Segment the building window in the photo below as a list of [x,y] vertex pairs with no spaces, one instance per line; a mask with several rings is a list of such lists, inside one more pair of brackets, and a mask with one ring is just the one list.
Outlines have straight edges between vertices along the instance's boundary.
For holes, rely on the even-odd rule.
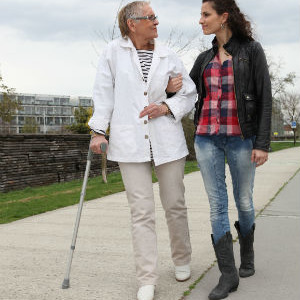
[[71,115],[71,107],[66,107],[62,108],[62,114],[65,115]]
[[52,115],[53,113],[53,109],[51,106],[50,108],[48,107],[46,111],[47,116],[48,115]]
[[24,125],[25,122],[24,117],[20,116],[18,118],[18,125]]
[[63,117],[62,120],[62,124],[65,125],[69,125],[70,123],[70,118],[68,117]]
[[46,117],[46,125],[53,125],[53,118],[51,117]]
[[25,106],[24,109],[25,114],[30,114],[31,116],[32,112],[32,107],[30,106]]
[[60,125],[61,123],[61,118],[59,117],[55,117],[55,125]]
[[67,98],[61,98],[60,101],[61,105],[68,105],[69,99]]
[[61,113],[61,108],[59,107],[55,107],[53,108],[54,110],[54,115],[60,115]]

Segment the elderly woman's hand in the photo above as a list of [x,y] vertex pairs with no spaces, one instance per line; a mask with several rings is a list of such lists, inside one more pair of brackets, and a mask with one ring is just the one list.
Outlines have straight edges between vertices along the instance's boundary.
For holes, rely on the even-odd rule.
[[[98,154],[102,154],[101,147],[99,146],[103,143],[105,143],[108,147],[108,141],[106,140],[104,135],[99,135],[101,134],[94,136],[91,141],[90,146],[91,149],[93,153]],[[106,148],[106,153],[107,151],[107,147]]]
[[169,112],[169,108],[168,107],[165,103],[158,105],[154,103],[152,103],[144,109],[140,114],[139,117],[141,118],[147,115],[148,115],[148,118],[151,119],[159,117],[165,115]]
[[182,87],[182,75],[180,74],[176,77],[170,78],[168,83],[166,91],[169,93],[175,93],[179,91]]

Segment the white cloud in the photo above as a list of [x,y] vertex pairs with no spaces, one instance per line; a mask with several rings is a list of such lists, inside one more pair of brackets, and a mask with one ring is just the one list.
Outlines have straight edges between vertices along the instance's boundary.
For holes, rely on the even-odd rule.
[[93,30],[105,27],[112,23],[118,6],[118,1],[80,0],[51,1],[47,0],[42,1],[38,0],[1,0],[0,5],[0,26],[8,26],[18,31],[21,36],[27,39],[34,40],[84,40],[89,39],[90,34]]
[[[116,0],[0,0],[0,70],[7,83],[19,92],[80,95],[90,96],[94,78],[95,70],[92,64],[96,64],[97,57],[90,41],[98,41],[97,49],[101,52],[103,45],[93,34],[97,30],[106,33],[113,23],[120,1]],[[282,57],[285,62],[284,73],[295,71],[300,77],[300,69],[298,57],[300,43],[299,8],[298,0],[287,0],[284,4],[268,0],[239,0],[240,8],[248,14],[256,25],[256,30],[259,40],[275,59]],[[188,36],[195,32],[202,37],[201,29],[198,24],[201,8],[201,1],[191,0],[151,0],[152,5],[159,18],[159,39],[165,39],[172,28],[176,28]],[[192,66],[196,53],[184,58],[188,69]]]
[[5,82],[11,87],[15,87],[17,92],[26,93],[38,93],[74,95],[90,96],[96,70],[95,65],[97,62],[97,56],[92,46],[90,41],[77,42],[77,41],[65,43],[62,41],[50,42],[44,41],[36,42],[16,39],[12,31],[6,31],[6,35],[0,30],[0,42],[3,46],[4,39],[7,46],[0,48],[0,69]]

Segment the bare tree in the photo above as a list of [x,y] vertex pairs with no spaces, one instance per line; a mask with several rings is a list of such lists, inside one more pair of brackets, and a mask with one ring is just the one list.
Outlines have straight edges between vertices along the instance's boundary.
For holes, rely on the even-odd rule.
[[296,78],[296,76],[295,72],[291,72],[283,76],[282,77],[281,72],[283,65],[282,61],[280,58],[278,62],[274,61],[272,57],[268,56],[267,58],[268,62],[270,77],[272,84],[272,94],[273,98],[275,98],[285,91],[286,87],[289,85],[294,85],[294,82]]
[[281,108],[280,95],[283,94],[288,86],[293,86],[296,78],[295,72],[290,72],[284,75],[282,75],[281,69],[282,71],[283,64],[282,60],[275,61],[271,56],[267,56],[268,65],[269,69],[270,77],[272,85],[272,95],[273,99],[272,104],[272,133],[274,134],[275,132],[280,135],[283,135],[284,116]]
[[190,34],[188,34],[180,30],[176,27],[172,27],[170,31],[168,37],[165,41],[165,45],[170,48],[174,51],[180,56],[184,55],[190,52],[190,50],[196,48],[195,44],[198,33],[194,32]]
[[299,129],[300,115],[300,94],[298,94],[294,92],[290,92],[286,93],[282,93],[280,96],[280,101],[285,121],[291,126],[292,122],[296,122],[296,128],[292,128],[294,137],[294,146],[296,143],[296,134],[298,127]]
[[[121,9],[124,2],[124,0],[121,0],[119,4],[119,6],[116,13],[113,25],[105,32],[101,30],[96,30],[95,32],[97,39],[105,42],[106,44],[120,36],[120,34],[118,30],[118,16],[120,9]],[[97,47],[96,47],[94,43],[91,44],[99,57],[99,53],[100,54]]]

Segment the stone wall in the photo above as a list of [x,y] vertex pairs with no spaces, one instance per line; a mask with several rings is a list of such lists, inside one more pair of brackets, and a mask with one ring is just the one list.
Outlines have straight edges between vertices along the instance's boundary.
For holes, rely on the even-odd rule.
[[[22,189],[28,187],[47,185],[53,183],[70,181],[70,180],[83,178],[85,170],[90,136],[85,134],[63,135],[33,135],[0,135],[0,192],[6,192],[12,190]],[[90,176],[101,175],[101,155],[93,155],[93,160],[91,166]],[[109,172],[118,169],[117,164],[108,161],[107,168]]]

